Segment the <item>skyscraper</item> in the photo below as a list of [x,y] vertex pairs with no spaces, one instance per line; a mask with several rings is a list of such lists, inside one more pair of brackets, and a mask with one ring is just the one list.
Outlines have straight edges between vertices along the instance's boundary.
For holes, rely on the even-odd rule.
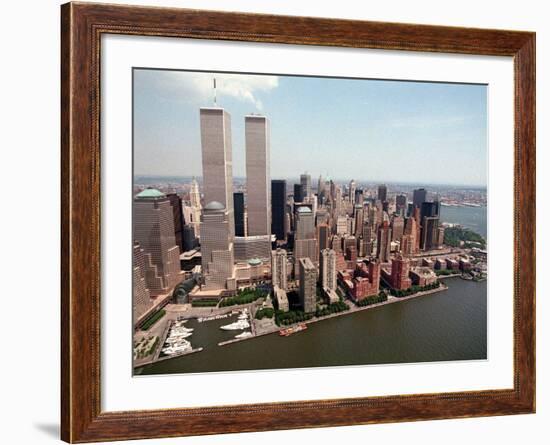
[[348,196],[348,200],[349,200],[351,204],[355,204],[355,198],[356,186],[356,182],[352,179],[349,184]]
[[244,193],[240,192],[233,193],[234,207],[234,219],[235,235],[239,237],[245,236],[245,214]]
[[305,206],[300,206],[296,209],[295,220],[294,249],[295,269],[295,276],[298,275],[299,260],[302,258],[309,258],[313,263],[318,264],[318,256],[317,241],[315,237],[314,217],[310,208]]
[[264,116],[254,115],[245,116],[246,163],[247,192],[248,236],[271,235],[271,205],[270,162],[270,131],[268,119]]
[[271,228],[271,232],[276,235],[277,240],[286,240],[285,221],[285,217],[287,197],[286,184],[286,180],[271,180],[271,215],[272,219]]
[[331,290],[336,291],[337,285],[336,255],[335,251],[331,249],[323,249],[321,253],[319,271],[320,269],[320,275],[319,280],[322,288]]
[[407,196],[403,194],[400,194],[396,196],[396,213],[397,213],[402,216],[406,216],[407,206]]
[[271,256],[272,270],[272,283],[274,287],[276,286],[286,291],[287,289],[287,252],[283,249],[277,249],[272,252]]
[[183,231],[184,221],[183,214],[182,199],[175,193],[166,194],[168,198],[172,207],[173,218],[174,224],[174,228],[176,244],[179,246],[180,252],[184,251],[183,235]]
[[426,189],[422,188],[418,189],[415,189],[413,193],[413,206],[420,208],[423,202],[426,202],[427,197],[427,193]]
[[300,184],[294,184],[293,188],[293,192],[294,202],[297,203],[301,203],[303,200],[304,194],[303,196],[302,185]]
[[392,231],[387,221],[384,221],[380,226],[378,230],[377,251],[377,258],[382,262],[388,262],[390,258],[391,238],[391,233]]
[[318,245],[319,252],[323,252],[321,251],[329,248],[330,234],[330,229],[328,223],[319,223],[316,228]]
[[305,173],[300,175],[300,181],[302,193],[302,198],[304,198],[308,197],[312,194],[311,187],[311,177],[309,174]]
[[399,216],[393,216],[391,223],[392,235],[392,241],[400,241],[403,235],[404,231],[404,220],[402,216],[398,215]]
[[304,312],[314,312],[316,309],[316,286],[317,278],[316,269],[312,262],[309,258],[301,258],[299,261],[299,292],[300,302],[303,308]]
[[377,195],[378,200],[382,202],[382,203],[387,201],[387,186],[384,184],[382,184],[378,186],[378,197]]
[[145,274],[147,288],[152,296],[169,293],[181,278],[181,274],[179,257],[180,253],[179,248],[176,244],[173,211],[169,200],[165,194],[155,189],[146,189],[135,196],[133,208],[133,237],[145,254],[150,256],[150,264],[154,267],[155,273],[149,273]]
[[222,203],[215,201],[210,201],[203,209],[201,227],[201,239],[202,271],[205,276],[206,286],[206,290],[230,288],[232,287],[230,280],[234,275],[234,263],[233,240],[230,231],[230,225],[227,212]]
[[223,108],[200,108],[200,115],[203,177],[204,203],[219,202],[225,210],[229,227],[230,236],[231,240],[235,233],[234,223],[233,194],[231,117]]

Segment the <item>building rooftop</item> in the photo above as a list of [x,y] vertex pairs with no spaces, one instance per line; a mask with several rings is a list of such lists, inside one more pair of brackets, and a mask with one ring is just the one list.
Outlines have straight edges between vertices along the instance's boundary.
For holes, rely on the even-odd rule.
[[225,208],[225,206],[221,203],[217,201],[211,201],[203,208],[206,210],[224,210]]
[[258,258],[253,258],[248,261],[248,264],[252,266],[256,266],[262,264],[262,261]]
[[305,206],[301,206],[297,208],[297,212],[300,213],[312,213],[311,209],[309,207]]
[[134,197],[139,198],[161,198],[166,197],[166,195],[158,190],[153,188],[147,188],[139,193]]

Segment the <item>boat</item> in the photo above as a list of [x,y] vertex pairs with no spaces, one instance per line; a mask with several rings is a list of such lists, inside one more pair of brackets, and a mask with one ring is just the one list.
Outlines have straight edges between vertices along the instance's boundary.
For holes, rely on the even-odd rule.
[[248,311],[244,310],[246,311],[243,311],[243,312],[239,314],[238,319],[239,320],[248,320],[249,314],[248,316]]
[[301,323],[301,324],[280,330],[279,333],[280,336],[288,336],[293,334],[307,329],[307,325],[305,323]]
[[185,352],[191,351],[192,349],[190,342],[182,339],[178,342],[164,347],[161,351],[163,354],[168,355],[172,355]]
[[252,335],[253,334],[249,331],[243,331],[243,332],[235,336],[235,339],[239,339],[251,337]]
[[245,320],[242,319],[228,325],[222,326],[221,325],[220,329],[225,330],[243,330],[249,328],[250,326],[249,321]]

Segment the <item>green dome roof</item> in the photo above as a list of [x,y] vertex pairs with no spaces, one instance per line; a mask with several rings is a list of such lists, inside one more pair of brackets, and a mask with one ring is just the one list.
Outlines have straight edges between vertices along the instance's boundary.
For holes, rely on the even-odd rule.
[[151,188],[147,188],[136,195],[136,198],[161,198],[166,197],[166,195],[158,190],[156,189]]
[[248,263],[249,265],[254,266],[260,265],[263,262],[258,258],[253,258],[248,261]]

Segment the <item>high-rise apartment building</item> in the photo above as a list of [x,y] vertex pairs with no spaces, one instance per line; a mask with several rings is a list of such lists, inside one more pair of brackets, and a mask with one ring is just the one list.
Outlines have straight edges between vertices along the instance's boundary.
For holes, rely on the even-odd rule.
[[388,262],[390,258],[391,240],[391,235],[392,231],[387,221],[384,221],[378,229],[377,248],[377,258],[382,262]]
[[287,198],[286,181],[284,180],[271,180],[271,216],[272,220],[271,225],[271,232],[276,235],[277,240],[286,240],[285,218]]
[[277,249],[272,251],[271,258],[272,284],[286,291],[288,286],[287,285],[287,279],[288,275],[287,266],[287,255],[286,250],[282,249]]
[[316,291],[317,273],[316,268],[309,258],[301,258],[299,261],[299,292],[300,302],[303,308],[304,312],[314,312],[316,309]]
[[271,190],[270,167],[270,130],[269,121],[265,116],[253,115],[245,116],[246,173],[247,179],[247,204],[248,226],[247,235],[251,236],[266,235],[271,235]]
[[392,258],[391,279],[391,287],[395,289],[400,290],[408,289],[412,283],[409,277],[410,265],[410,261],[400,255],[393,259]]
[[336,258],[336,252],[331,249],[323,249],[321,253],[319,269],[320,273],[319,280],[322,288],[334,291],[336,291],[337,287],[337,281]]

